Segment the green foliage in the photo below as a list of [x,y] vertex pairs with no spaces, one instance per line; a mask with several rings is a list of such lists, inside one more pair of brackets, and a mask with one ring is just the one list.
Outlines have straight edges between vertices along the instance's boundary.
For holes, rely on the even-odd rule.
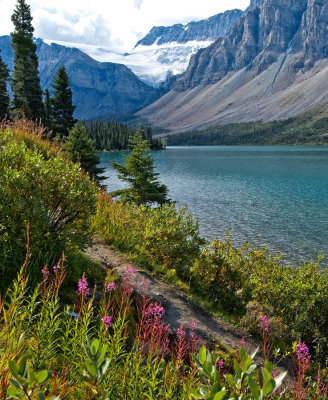
[[323,106],[309,111],[300,115],[283,120],[274,121],[265,123],[261,121],[242,123],[234,123],[212,127],[202,131],[193,131],[167,136],[167,145],[265,145],[288,144],[327,144],[328,138],[326,134],[328,126],[327,107]]
[[194,223],[191,215],[186,213],[186,207],[176,210],[173,204],[166,204],[159,208],[151,208],[143,205],[139,206],[129,203],[114,202],[107,194],[102,194],[98,202],[97,211],[93,223],[95,231],[107,242],[119,249],[129,252],[141,261],[142,265],[154,268],[159,267],[167,270],[174,269],[180,275],[189,274],[189,268],[200,254],[201,246],[205,241],[199,237],[198,225]]
[[151,153],[147,153],[148,149],[148,142],[142,139],[142,134],[140,130],[139,129],[131,140],[130,145],[132,149],[131,153],[127,156],[125,156],[125,164],[121,165],[113,161],[112,164],[113,168],[118,171],[118,178],[128,183],[129,188],[120,190],[112,193],[113,197],[119,195],[122,201],[132,201],[138,205],[145,204],[157,203],[161,205],[167,202],[167,187],[164,185],[159,183],[158,178],[159,174],[154,172],[154,161],[151,157]]
[[[100,151],[125,150],[129,149],[129,139],[136,133],[125,124],[115,122],[114,120],[104,122],[97,120],[96,121],[84,122],[86,129],[87,135],[94,141],[96,149]],[[148,141],[150,149],[155,150],[162,150],[164,147],[161,142],[161,141],[152,137],[152,131],[151,127],[147,127],[145,131],[141,128],[142,138]]]
[[43,119],[44,115],[44,109],[42,99],[42,94],[38,72],[38,60],[36,54],[36,46],[33,40],[33,33],[34,29],[32,25],[32,17],[30,11],[30,7],[26,4],[25,0],[18,0],[17,4],[11,19],[16,30],[11,34],[12,38],[12,46],[15,51],[13,77],[11,83],[13,94],[12,108],[14,116],[20,118],[26,118],[34,121],[38,119]]
[[19,142],[15,140],[15,135],[8,130],[1,133],[0,142],[0,246],[1,259],[0,263],[1,285],[2,289],[8,286],[17,273],[17,267],[23,264],[26,252],[26,229],[29,224],[29,235],[31,246],[31,256],[38,271],[29,270],[34,279],[40,274],[39,269],[43,263],[52,262],[59,257],[64,250],[72,248],[82,248],[90,241],[89,228],[89,219],[95,208],[97,196],[97,190],[95,184],[91,183],[87,176],[82,175],[79,166],[68,162],[57,156],[51,156],[45,157],[37,147],[38,141],[34,142],[34,148],[30,149],[24,141]]
[[72,91],[70,87],[70,82],[64,66],[57,71],[57,74],[54,79],[52,95],[51,102],[51,127],[55,133],[63,137],[68,136],[70,128],[71,130],[76,122],[76,121],[73,117],[73,115],[75,108],[72,103]]
[[[273,365],[270,361],[266,361],[264,367],[260,368],[254,362],[254,358],[257,352],[257,348],[249,356],[241,346],[239,353],[239,357],[240,361],[234,359],[234,375],[231,374],[221,375],[212,359],[211,353],[203,346],[194,358],[198,370],[200,375],[201,384],[198,390],[193,388],[189,391],[193,398],[200,399],[219,400],[224,399],[228,395],[230,400],[248,399],[261,400],[265,398],[272,398],[273,393],[278,390],[287,374],[287,372],[280,373],[277,377],[273,377]],[[277,399],[283,397],[283,392],[273,397]]]
[[98,167],[99,162],[99,158],[96,153],[92,140],[87,137],[85,127],[82,123],[78,123],[70,130],[69,134],[64,143],[64,149],[69,158],[75,163],[79,162],[83,170],[89,173],[90,177],[96,181],[99,184],[105,177],[101,176],[105,169]]
[[52,113],[52,109],[51,102],[50,93],[48,89],[47,88],[44,92],[44,104],[45,116],[43,121],[43,125],[50,130],[51,129]]
[[7,81],[9,77],[9,72],[6,65],[2,60],[1,55],[1,49],[0,51],[0,121],[7,116],[9,116],[9,107],[10,101],[7,86]]

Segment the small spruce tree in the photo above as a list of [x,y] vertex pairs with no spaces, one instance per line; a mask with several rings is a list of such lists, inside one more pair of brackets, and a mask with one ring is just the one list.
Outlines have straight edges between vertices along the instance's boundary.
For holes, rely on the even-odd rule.
[[103,168],[98,167],[99,161],[92,139],[88,138],[86,131],[85,125],[81,123],[77,123],[71,130],[68,136],[65,141],[64,146],[65,152],[73,162],[79,162],[83,170],[89,173],[90,177],[95,180],[98,184],[106,178],[100,175],[106,170]]
[[52,118],[51,122],[52,128],[55,134],[59,134],[62,138],[69,135],[70,128],[71,130],[76,122],[73,116],[74,111],[75,107],[72,103],[72,91],[70,87],[70,81],[64,66],[58,70],[52,86],[53,90],[53,95],[51,100],[52,112]]
[[47,88],[44,92],[44,101],[43,99],[44,105],[45,115],[43,123],[45,127],[47,127],[50,131],[51,127],[52,113],[52,108],[50,94],[48,89]]
[[[7,116],[9,116],[9,107],[10,101],[7,86],[7,81],[9,77],[9,73],[6,65],[2,60],[1,55],[0,53],[0,121]],[[1,53],[1,49],[0,52]]]
[[149,143],[142,138],[142,132],[138,129],[130,142],[132,150],[128,156],[125,156],[125,164],[123,165],[113,162],[112,163],[113,168],[118,171],[118,177],[129,184],[129,188],[116,191],[111,194],[114,196],[121,196],[121,200],[134,202],[138,205],[144,204],[149,205],[152,203],[157,203],[161,205],[168,201],[167,196],[167,187],[159,182],[158,179],[159,174],[154,172],[154,162],[149,151]]
[[11,34],[12,38],[12,45],[15,54],[14,59],[13,79],[11,80],[11,84],[13,95],[12,107],[14,116],[20,118],[25,118],[33,120],[44,118],[44,109],[42,99],[42,92],[40,84],[40,79],[38,73],[38,59],[36,53],[36,45],[33,41],[33,33],[34,29],[32,25],[32,17],[30,11],[30,6],[25,3],[25,0],[18,0],[17,4],[11,19],[16,30]]

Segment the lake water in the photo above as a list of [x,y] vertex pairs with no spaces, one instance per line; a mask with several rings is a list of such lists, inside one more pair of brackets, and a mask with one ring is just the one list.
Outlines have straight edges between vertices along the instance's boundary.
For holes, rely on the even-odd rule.
[[[315,258],[321,250],[328,256],[328,147],[310,146],[215,146],[213,147],[168,147],[166,151],[153,152],[156,171],[160,173],[160,181],[168,186],[170,198],[176,201],[178,205],[188,205],[190,211],[199,222],[202,235],[209,239],[216,237],[223,239],[226,231],[231,230],[231,237],[236,246],[248,241],[260,248],[266,247],[273,253],[279,252],[287,262],[295,265]],[[104,182],[110,191],[124,187],[109,164],[112,160],[123,162],[122,153],[101,153],[101,166],[105,166],[108,179]],[[323,265],[328,263],[326,256]]]

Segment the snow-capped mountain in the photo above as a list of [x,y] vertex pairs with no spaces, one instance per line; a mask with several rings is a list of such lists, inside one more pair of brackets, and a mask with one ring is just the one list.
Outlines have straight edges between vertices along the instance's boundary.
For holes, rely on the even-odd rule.
[[110,62],[123,64],[130,68],[141,80],[156,87],[170,76],[179,74],[183,72],[187,69],[191,56],[196,53],[201,49],[207,47],[217,39],[225,35],[229,30],[233,23],[243,16],[243,11],[234,9],[221,13],[204,20],[191,22],[187,24],[177,24],[166,27],[153,27],[147,35],[139,41],[131,51],[125,52],[119,51],[104,47],[64,42],[44,40],[47,44],[56,43],[68,47],[74,47],[79,49],[94,59],[101,62]]

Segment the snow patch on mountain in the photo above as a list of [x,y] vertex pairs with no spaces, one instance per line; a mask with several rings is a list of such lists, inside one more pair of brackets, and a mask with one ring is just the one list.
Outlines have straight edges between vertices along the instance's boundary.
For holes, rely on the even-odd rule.
[[191,56],[196,53],[199,49],[208,47],[213,41],[190,41],[186,43],[181,43],[173,42],[161,45],[154,44],[150,46],[139,45],[130,52],[123,52],[118,50],[114,50],[106,47],[51,40],[44,39],[44,43],[49,44],[53,43],[72,48],[77,48],[99,62],[109,62],[123,64],[130,68],[139,78],[145,82],[154,86],[158,86],[163,81],[170,75],[180,74],[186,70]]

